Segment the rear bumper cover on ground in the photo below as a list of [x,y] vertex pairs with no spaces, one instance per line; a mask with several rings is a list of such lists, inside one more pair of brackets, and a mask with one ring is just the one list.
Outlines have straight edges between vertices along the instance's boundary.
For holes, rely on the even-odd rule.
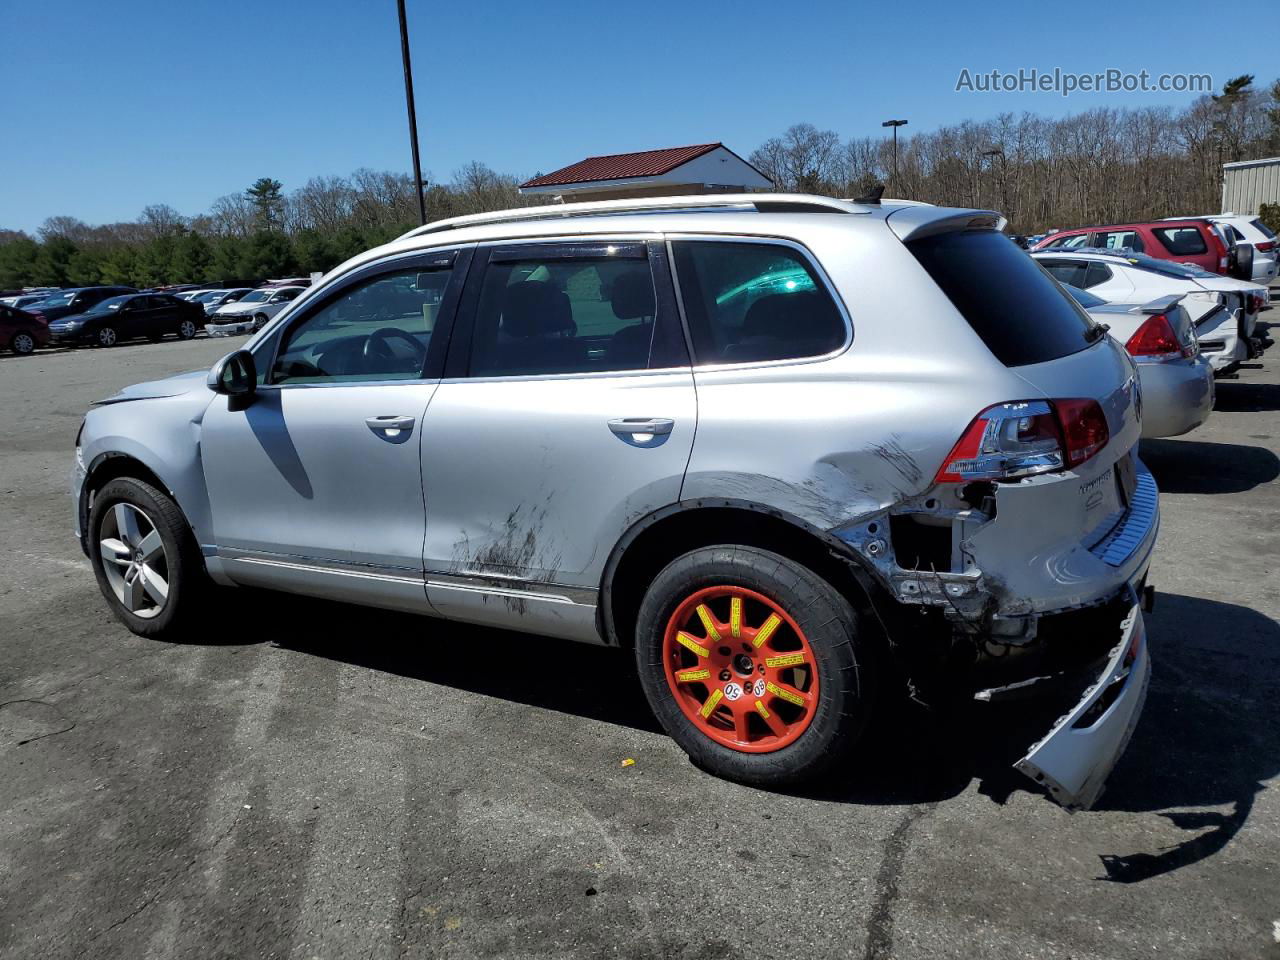
[[1211,413],[1214,399],[1214,383],[1212,367],[1206,359],[1198,357],[1194,360],[1182,360],[1138,364],[1144,400],[1142,434],[1143,439],[1177,436],[1193,430],[1205,421]]
[[1090,685],[1074,708],[1060,718],[1049,731],[1014,767],[1046,788],[1057,802],[1070,811],[1089,809],[1101,793],[1106,780],[1128,744],[1140,716],[1146,697],[1151,671],[1143,615],[1135,591],[1128,590],[1128,611],[1121,625],[1121,641],[1113,648],[1096,682]]

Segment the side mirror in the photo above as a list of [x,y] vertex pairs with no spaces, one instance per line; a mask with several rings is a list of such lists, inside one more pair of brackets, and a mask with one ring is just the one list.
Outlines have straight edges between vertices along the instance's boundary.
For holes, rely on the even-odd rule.
[[207,380],[208,387],[216,393],[228,396],[231,401],[231,409],[242,409],[251,403],[257,387],[257,373],[253,356],[248,350],[241,350],[230,354],[218,361],[210,371]]

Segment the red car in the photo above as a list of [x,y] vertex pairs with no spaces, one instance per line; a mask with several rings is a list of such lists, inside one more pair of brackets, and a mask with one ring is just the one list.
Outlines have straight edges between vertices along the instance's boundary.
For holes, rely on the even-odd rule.
[[0,305],[0,348],[7,348],[20,355],[30,354],[38,347],[44,346],[49,342],[50,334],[45,320],[21,309]]
[[1155,258],[1193,264],[1209,272],[1230,275],[1233,267],[1233,243],[1221,230],[1220,226],[1204,219],[1167,220],[1154,222],[1090,227],[1059,231],[1046,237],[1037,244],[1035,250],[1088,248],[1131,249]]

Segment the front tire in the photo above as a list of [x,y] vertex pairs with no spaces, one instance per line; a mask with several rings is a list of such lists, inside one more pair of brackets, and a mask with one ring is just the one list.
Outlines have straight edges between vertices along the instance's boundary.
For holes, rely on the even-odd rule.
[[264,314],[257,314],[254,318],[251,331],[256,332],[262,329],[266,324],[269,318]]
[[90,558],[101,592],[117,618],[133,632],[144,637],[172,639],[182,634],[198,615],[208,584],[195,540],[179,508],[165,493],[137,479],[122,478],[107,483],[95,498],[88,522]]
[[844,762],[858,743],[872,710],[875,689],[872,645],[849,601],[809,569],[777,554],[751,547],[723,545],[697,549],[674,560],[654,580],[639,610],[636,637],[637,666],[647,699],[663,727],[700,767],[730,780],[766,787],[786,787],[814,779]]
[[35,342],[33,337],[29,333],[19,332],[12,339],[10,346],[13,353],[19,355],[28,355],[34,352],[35,348]]
[[107,326],[103,326],[96,332],[96,341],[99,346],[106,347],[113,347],[118,341],[118,336],[117,332],[113,327]]
[[179,338],[183,340],[189,340],[195,337],[198,331],[198,328],[194,321],[189,320],[185,320],[180,323],[177,331]]

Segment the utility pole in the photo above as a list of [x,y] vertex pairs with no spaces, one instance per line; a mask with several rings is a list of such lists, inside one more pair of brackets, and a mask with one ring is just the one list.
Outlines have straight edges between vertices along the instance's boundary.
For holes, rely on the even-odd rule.
[[908,123],[908,121],[904,119],[882,121],[882,127],[891,127],[893,135],[893,184],[896,191],[899,187],[898,178],[898,153],[897,128]]
[[994,172],[995,157],[999,157],[1001,162],[1000,185],[1000,191],[1001,213],[1007,218],[1009,214],[1006,190],[1006,170],[1005,166],[1006,158],[1003,149],[997,145],[983,152],[982,156],[991,158],[991,171]]
[[412,153],[414,186],[417,195],[420,219],[420,224],[426,224],[425,198],[422,179],[410,54],[405,4],[405,0],[397,0],[400,36],[410,139]]

